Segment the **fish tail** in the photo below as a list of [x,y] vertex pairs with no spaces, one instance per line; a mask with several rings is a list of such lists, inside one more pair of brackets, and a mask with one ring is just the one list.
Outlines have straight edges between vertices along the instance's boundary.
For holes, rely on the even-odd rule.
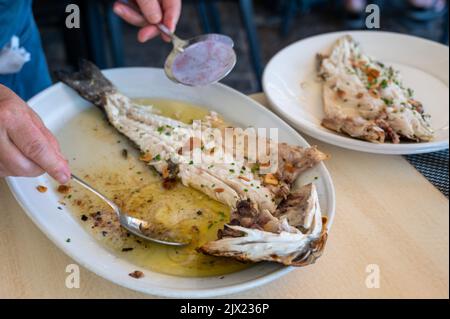
[[114,93],[116,90],[113,84],[104,76],[99,68],[91,62],[86,60],[80,60],[79,65],[79,72],[71,73],[64,71],[57,71],[55,74],[58,79],[79,93],[82,97],[98,106],[102,106],[106,94]]

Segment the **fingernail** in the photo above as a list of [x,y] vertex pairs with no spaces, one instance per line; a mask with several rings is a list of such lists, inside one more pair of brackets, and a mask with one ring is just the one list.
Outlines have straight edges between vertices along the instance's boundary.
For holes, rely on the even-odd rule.
[[145,35],[141,40],[143,41],[141,41],[142,43],[147,42],[150,38],[151,40],[152,35],[150,34]]
[[150,14],[148,17],[148,21],[153,24],[155,24],[160,23],[162,18],[160,14]]
[[146,40],[142,37],[138,35],[138,37],[137,38],[140,43],[144,43]]
[[65,173],[59,173],[56,175],[56,179],[62,184],[66,184],[70,179],[70,175],[69,175]]
[[120,15],[124,13],[124,11],[122,7],[117,5],[113,7],[113,11],[118,15]]

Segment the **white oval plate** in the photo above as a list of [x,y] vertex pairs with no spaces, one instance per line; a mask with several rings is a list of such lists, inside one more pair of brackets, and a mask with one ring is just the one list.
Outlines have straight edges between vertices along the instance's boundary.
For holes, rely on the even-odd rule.
[[[81,265],[100,276],[125,287],[148,294],[171,297],[201,298],[234,293],[261,285],[273,280],[289,272],[293,268],[269,263],[261,263],[249,268],[223,277],[191,278],[177,277],[154,272],[144,269],[118,257],[103,246],[87,233],[69,211],[70,207],[64,207],[64,212],[57,210],[58,195],[51,187],[44,195],[36,191],[36,185],[48,185],[50,181],[47,175],[36,178],[7,178],[8,185],[16,198],[31,219],[57,246]],[[294,130],[274,114],[248,97],[232,89],[220,84],[202,88],[190,88],[175,84],[166,78],[163,70],[147,68],[124,68],[105,71],[106,76],[125,94],[131,97],[139,97],[175,99],[203,106],[220,113],[231,122],[245,126],[279,128],[279,140],[302,146],[308,146],[307,142]],[[58,83],[34,97],[28,102],[42,118],[51,131],[55,132],[64,127],[65,123],[82,111],[93,106],[81,98],[72,90],[62,84]],[[316,175],[320,178],[316,182],[323,213],[329,217],[330,227],[333,220],[335,208],[335,194],[330,176],[324,165],[320,165],[301,176],[301,183],[313,180]],[[138,280],[132,278],[127,274],[136,269],[142,270],[146,275]],[[96,152],[107,152],[98,148]],[[67,243],[66,238],[71,238],[71,242]],[[306,268],[303,274],[308,276]]]
[[[448,122],[449,118],[449,48],[438,43],[419,38],[395,33],[367,31],[341,32],[325,34],[305,39],[290,45],[274,56],[266,67],[263,77],[263,88],[275,111],[295,127],[307,134],[325,142],[349,149],[367,152],[385,154],[409,154],[430,152],[448,148],[449,142]],[[324,128],[321,124],[323,117],[322,84],[317,81],[316,70],[316,53],[328,53],[336,40],[347,34],[352,36],[361,44],[364,51],[378,60],[399,70],[406,86],[414,89],[417,97],[424,105],[425,111],[431,115],[432,126],[436,132],[435,140],[425,143],[377,144],[352,138]]]

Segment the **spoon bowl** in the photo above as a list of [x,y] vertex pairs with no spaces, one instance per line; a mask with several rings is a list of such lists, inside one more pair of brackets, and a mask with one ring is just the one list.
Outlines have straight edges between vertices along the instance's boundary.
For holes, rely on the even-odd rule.
[[161,32],[170,37],[173,44],[173,49],[166,60],[164,69],[166,74],[172,81],[189,86],[205,86],[219,81],[229,74],[236,64],[237,58],[234,49],[234,42],[230,37],[219,34],[211,34],[201,35],[188,40],[183,40],[179,38],[162,24],[157,25]]

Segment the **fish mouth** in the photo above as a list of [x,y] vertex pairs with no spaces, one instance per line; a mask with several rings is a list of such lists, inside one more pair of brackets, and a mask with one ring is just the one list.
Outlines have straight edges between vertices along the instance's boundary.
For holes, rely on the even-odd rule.
[[[231,208],[231,222],[219,231],[217,240],[206,243],[198,249],[205,254],[228,257],[251,262],[270,261],[287,265],[302,266],[314,262],[322,253],[327,237],[327,226],[323,221],[316,188],[312,182],[295,190],[294,185],[298,176],[329,157],[314,147],[304,148],[279,142],[273,138],[261,136],[254,131],[231,127],[214,112],[200,121],[188,124],[156,114],[151,108],[138,105],[122,94],[105,78],[96,66],[88,62],[80,64],[81,71],[73,74],[61,73],[60,79],[75,90],[83,97],[103,109],[111,125],[135,144],[142,153],[141,160],[153,168],[160,174],[165,188],[171,188],[176,183],[180,182],[201,192]],[[237,143],[219,143],[218,136],[223,140],[229,135],[233,141],[252,139],[258,147],[243,146],[244,151],[238,150]],[[151,227],[144,227],[152,234],[156,231]],[[195,154],[200,154],[200,160],[195,160]],[[267,153],[267,149],[275,151]]]

